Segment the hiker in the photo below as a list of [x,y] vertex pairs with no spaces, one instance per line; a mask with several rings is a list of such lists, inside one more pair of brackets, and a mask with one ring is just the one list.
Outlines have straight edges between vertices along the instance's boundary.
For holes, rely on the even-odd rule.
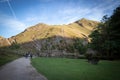
[[30,54],[31,60],[32,58],[32,56],[34,55]]
[[25,55],[26,59],[28,57],[28,53],[26,53]]

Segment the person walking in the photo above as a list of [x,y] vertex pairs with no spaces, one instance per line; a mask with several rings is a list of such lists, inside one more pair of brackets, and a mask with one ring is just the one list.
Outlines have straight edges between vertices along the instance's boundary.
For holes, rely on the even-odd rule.
[[26,53],[25,55],[26,59],[28,57],[28,53]]
[[30,56],[32,60],[33,55],[31,53]]

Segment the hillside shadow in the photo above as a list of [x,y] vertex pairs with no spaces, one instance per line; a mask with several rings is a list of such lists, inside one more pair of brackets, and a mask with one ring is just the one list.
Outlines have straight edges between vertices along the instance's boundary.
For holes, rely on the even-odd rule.
[[87,39],[76,38],[72,38],[59,36],[51,36],[53,37],[49,37],[42,39],[32,39],[32,41],[27,42],[19,44],[16,42],[12,43],[12,45],[11,46],[1,47],[2,48],[10,49],[16,51],[17,53],[24,54],[28,52],[30,52],[34,54],[34,55],[48,57],[78,57],[79,53],[75,47],[74,48],[75,44],[73,44],[77,41],[75,40],[79,40],[83,43],[82,44],[86,45],[88,43]]

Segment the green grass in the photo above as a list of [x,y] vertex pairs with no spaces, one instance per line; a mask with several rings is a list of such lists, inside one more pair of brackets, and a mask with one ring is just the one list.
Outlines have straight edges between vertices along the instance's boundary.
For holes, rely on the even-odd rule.
[[119,80],[120,78],[120,61],[100,61],[98,65],[93,65],[88,63],[87,60],[83,59],[74,59],[58,58],[36,58],[32,59],[32,64],[38,71],[39,72],[48,78],[48,80]]
[[20,56],[14,53],[8,51],[2,50],[0,50],[0,66],[1,66],[7,63],[20,57]]

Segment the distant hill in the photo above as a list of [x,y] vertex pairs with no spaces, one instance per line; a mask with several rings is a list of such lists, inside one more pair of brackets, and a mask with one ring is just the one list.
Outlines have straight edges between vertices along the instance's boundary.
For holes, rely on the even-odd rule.
[[0,47],[8,46],[12,45],[11,44],[8,39],[4,38],[5,37],[0,36]]
[[[76,21],[67,25],[49,25],[42,23],[40,23],[34,26],[32,26],[26,29],[21,33],[15,36],[11,36],[13,37],[7,39],[0,37],[0,46],[4,46],[5,43],[5,47],[7,45],[12,45],[14,43],[19,44],[21,49],[25,51],[40,52],[44,52],[48,51],[48,52],[52,51],[56,51],[56,53],[59,51],[57,50],[66,51],[64,52],[69,52],[68,47],[71,45],[73,45],[74,41],[75,38],[84,39],[86,43],[87,41],[88,43],[89,38],[88,36],[91,32],[98,24],[100,22],[85,19],[84,17],[83,19]],[[54,57],[54,55],[58,55],[59,53],[58,54],[52,54]],[[43,55],[48,55],[46,54],[45,54]]]

